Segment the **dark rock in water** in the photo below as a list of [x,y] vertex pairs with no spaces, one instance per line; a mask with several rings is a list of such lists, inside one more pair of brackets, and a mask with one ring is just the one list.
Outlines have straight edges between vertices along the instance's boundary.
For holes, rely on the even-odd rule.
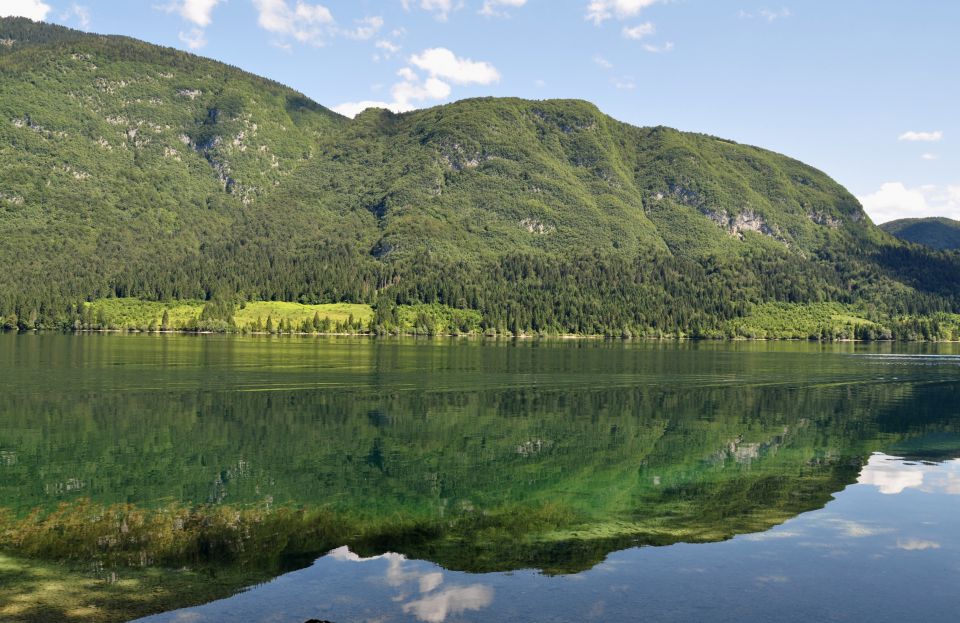
[[325,620],[310,619],[306,621],[304,622],[306,623],[332,623],[331,621]]

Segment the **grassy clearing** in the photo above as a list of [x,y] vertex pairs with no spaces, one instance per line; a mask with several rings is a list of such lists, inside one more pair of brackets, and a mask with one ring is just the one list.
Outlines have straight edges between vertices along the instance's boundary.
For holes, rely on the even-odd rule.
[[960,314],[939,313],[928,316],[909,316],[889,317],[837,303],[792,304],[775,302],[756,305],[748,315],[725,323],[724,336],[736,338],[783,339],[808,339],[831,340],[840,339],[926,341],[956,341],[960,335]]
[[[432,335],[476,335],[483,332],[483,315],[475,310],[455,309],[441,304],[396,306],[384,316],[377,316],[372,306],[365,304],[343,303],[309,305],[291,302],[265,301],[243,302],[225,311],[223,316],[212,319],[203,317],[209,303],[202,301],[146,301],[134,298],[109,298],[86,304],[83,323],[73,324],[76,329],[156,330],[160,329],[194,331],[300,333],[382,333]],[[811,303],[807,304],[772,302],[755,305],[747,315],[701,331],[697,336],[718,339],[758,339],[847,340],[956,341],[960,336],[960,314],[939,313],[927,316],[905,316],[893,317],[838,303]],[[637,336],[662,337],[662,333],[638,332]]]
[[852,329],[858,325],[876,326],[877,323],[870,320],[863,315],[838,303],[797,304],[781,303],[759,304],[745,317],[729,321],[727,327],[728,332],[738,337],[792,339],[807,339],[824,337],[824,330],[837,332],[844,329]]
[[153,323],[160,326],[164,312],[168,313],[169,327],[176,328],[184,326],[196,320],[201,314],[204,303],[200,301],[175,301],[169,302],[147,301],[134,298],[110,298],[100,299],[87,305],[95,322],[102,324],[99,320],[104,320],[111,328],[126,329],[135,329],[144,328]]
[[[146,301],[135,298],[111,298],[98,300],[87,304],[93,324],[115,329],[136,329],[159,328],[163,326],[163,315],[167,314],[169,329],[176,330],[188,329],[197,326],[205,305],[204,301]],[[282,320],[296,328],[300,327],[304,321],[311,322],[317,314],[321,320],[328,317],[332,324],[348,322],[352,315],[354,321],[366,326],[373,317],[372,307],[364,304],[341,303],[312,305],[289,302],[267,301],[257,301],[239,304],[236,308],[233,317],[238,330],[255,330],[259,322],[263,329],[269,318],[277,327]]]
[[266,301],[259,301],[242,304],[233,316],[238,327],[245,327],[261,321],[265,323],[268,317],[276,321],[285,320],[298,327],[305,321],[311,322],[318,313],[321,319],[328,318],[334,323],[349,321],[350,317],[366,326],[373,317],[373,310],[370,305],[363,304],[343,303],[312,305],[288,302]]

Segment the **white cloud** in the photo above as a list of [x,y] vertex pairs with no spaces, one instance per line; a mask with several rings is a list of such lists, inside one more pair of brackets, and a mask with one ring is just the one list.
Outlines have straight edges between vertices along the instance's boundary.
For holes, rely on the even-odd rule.
[[0,17],[12,17],[14,16],[25,17],[35,21],[43,21],[51,10],[51,6],[39,0],[3,0],[0,7]]
[[395,102],[388,102],[380,100],[362,100],[355,102],[345,102],[330,108],[335,112],[344,116],[352,118],[365,110],[372,108],[377,108],[391,110],[394,112],[404,112],[401,110],[397,110]]
[[622,31],[623,36],[629,39],[638,40],[655,33],[655,27],[653,23],[649,22],[645,22],[636,26],[630,27],[625,26]]
[[179,40],[185,44],[191,49],[198,49],[204,47],[207,43],[204,31],[199,28],[194,28],[187,32],[181,31],[178,36]]
[[479,12],[482,15],[489,17],[497,17],[495,16],[505,17],[509,15],[505,11],[499,10],[503,7],[514,8],[519,8],[525,5],[528,0],[485,0]]
[[384,108],[398,113],[413,110],[424,102],[444,100],[450,96],[451,88],[449,84],[432,75],[423,81],[411,67],[404,67],[396,73],[402,79],[391,87],[392,101],[372,100],[366,100],[355,102],[346,102],[333,107],[333,111],[352,118],[367,108]]
[[477,62],[467,59],[456,57],[453,52],[445,48],[431,48],[411,57],[408,62],[426,71],[433,77],[446,79],[458,84],[489,84],[499,81],[500,75],[494,66],[485,62]]
[[600,67],[604,69],[611,69],[615,66],[611,62],[602,56],[596,53],[593,58],[593,62]]
[[424,10],[437,12],[443,14],[443,18],[445,19],[447,14],[453,9],[452,0],[421,0],[419,4]]
[[538,88],[543,88],[547,86],[547,84],[545,80],[541,79],[537,79],[534,83],[534,86]]
[[342,31],[343,35],[349,38],[359,40],[368,40],[375,36],[380,30],[385,22],[381,16],[372,16],[363,18],[355,21],[357,25],[355,29]]
[[925,153],[920,156],[924,160],[930,161],[937,160],[939,156],[935,154],[929,153]]
[[208,26],[212,20],[212,13],[217,4],[221,3],[224,0],[179,0],[161,7],[168,12],[176,12],[183,18],[193,23],[202,28]]
[[393,54],[397,53],[401,48],[401,46],[391,41],[387,40],[378,40],[375,44],[376,48],[384,50],[386,53]]
[[380,39],[375,43],[375,47],[378,51],[373,56],[374,61],[386,60],[391,58],[399,52],[402,48],[401,44],[396,40],[404,38],[406,34],[406,30],[403,27],[392,30],[387,37]]
[[664,0],[590,0],[587,6],[585,18],[591,21],[596,25],[600,25],[603,22],[614,17],[618,19],[624,19],[636,16],[644,9]]
[[618,89],[623,90],[633,90],[637,87],[634,78],[631,76],[622,76],[620,77],[616,77],[611,79],[611,83]]
[[435,18],[439,21],[447,21],[450,12],[459,6],[454,6],[453,0],[419,0],[419,3],[414,0],[402,0],[402,5],[404,9],[409,11],[415,5],[424,10],[434,13]]
[[197,26],[186,32],[181,31],[178,36],[180,40],[191,49],[199,49],[206,45],[207,41],[205,37],[204,28],[210,25],[212,21],[212,14],[217,5],[227,0],[176,0],[165,5],[153,7],[171,13],[177,13],[184,19]]
[[252,0],[258,12],[258,24],[267,31],[285,37],[289,36],[302,43],[310,43],[316,45],[324,45],[323,37],[335,21],[329,9],[319,4],[311,4],[298,0],[296,4],[292,9],[286,0]]
[[943,137],[943,132],[938,130],[939,131],[907,131],[898,136],[898,140],[902,141],[919,142],[939,142]]
[[391,92],[399,108],[410,110],[414,107],[413,103],[428,100],[441,100],[447,98],[451,92],[451,87],[446,83],[436,78],[429,78],[424,81],[405,80],[392,86]]
[[[450,97],[452,91],[450,83],[462,85],[471,84],[489,84],[500,80],[500,74],[491,64],[456,57],[454,53],[444,48],[432,48],[411,56],[408,61],[413,65],[404,67],[397,71],[400,80],[391,87],[392,101],[374,100],[366,100],[355,102],[346,102],[333,107],[336,112],[351,117],[368,108],[385,108],[395,112],[405,112],[419,107],[425,103],[439,102]],[[413,67],[424,71],[427,75],[424,80]]]
[[410,82],[418,80],[416,73],[409,67],[405,67],[398,70],[397,75],[404,79],[406,81]]
[[788,8],[784,7],[778,10],[773,10],[766,8],[762,8],[755,12],[753,12],[742,10],[738,13],[741,19],[752,19],[757,18],[772,22],[779,19],[784,19],[792,16],[792,12]]
[[375,44],[375,48],[381,51],[373,54],[373,60],[378,61],[392,58],[396,54],[401,50],[401,46],[395,42],[385,39],[380,39]]
[[64,22],[75,22],[78,27],[83,30],[87,30],[91,23],[91,15],[88,7],[72,3],[69,9],[60,14],[60,20]]
[[779,10],[772,10],[764,8],[758,12],[759,16],[769,22],[772,22],[778,19],[786,18],[791,16],[791,11],[787,8],[782,8]]
[[667,42],[661,45],[649,44],[645,44],[642,46],[645,51],[652,53],[664,53],[673,50],[674,46],[673,42]]
[[935,216],[943,216],[960,220],[960,185],[938,186],[931,185],[909,188],[900,182],[889,182],[881,185],[878,191],[858,198],[867,213],[876,224],[900,218],[913,218]]
[[302,2],[297,2],[294,12],[295,18],[311,24],[325,24],[334,22],[331,12],[324,6],[317,4],[313,5]]

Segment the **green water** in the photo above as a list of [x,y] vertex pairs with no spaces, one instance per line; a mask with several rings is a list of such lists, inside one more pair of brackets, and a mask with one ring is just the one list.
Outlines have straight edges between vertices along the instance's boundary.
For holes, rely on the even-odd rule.
[[[801,343],[672,343],[575,341],[433,341],[165,336],[0,335],[0,506],[8,510],[4,551],[35,560],[97,560],[108,568],[157,567],[250,568],[263,579],[307,565],[328,550],[345,544],[366,557],[392,551],[458,571],[479,573],[535,569],[550,575],[585,572],[614,552],[641,545],[712,542],[766,530],[825,504],[858,477],[873,451],[936,462],[960,456],[960,359],[950,345],[894,354],[892,346],[820,345]],[[169,530],[179,539],[201,522],[159,521],[156,528],[134,526],[132,520],[101,521],[101,509],[120,504],[147,517],[192,510],[194,519],[226,510],[256,513],[255,529],[227,525],[227,535],[205,531],[201,542],[171,550]],[[58,509],[78,515],[18,544],[15,531]]]

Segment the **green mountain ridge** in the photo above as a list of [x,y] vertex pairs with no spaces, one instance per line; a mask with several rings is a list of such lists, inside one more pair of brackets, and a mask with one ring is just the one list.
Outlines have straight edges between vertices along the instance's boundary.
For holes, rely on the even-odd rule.
[[867,309],[877,320],[958,311],[957,256],[906,246],[873,225],[853,196],[822,172],[783,155],[717,138],[660,127],[639,128],[614,120],[583,100],[472,99],[403,114],[370,109],[350,121],[282,85],[207,59],[121,37],[92,35],[15,18],[0,20],[0,223],[4,243],[0,245],[0,313],[11,328],[78,326],[84,301],[99,298],[273,300],[313,303],[438,304],[481,311],[485,331],[589,333],[650,332],[708,334],[762,303],[840,303]]
[[931,217],[929,218],[911,218],[894,220],[881,224],[880,228],[892,235],[905,241],[914,243],[940,250],[953,250],[960,249],[960,221],[942,217]]

